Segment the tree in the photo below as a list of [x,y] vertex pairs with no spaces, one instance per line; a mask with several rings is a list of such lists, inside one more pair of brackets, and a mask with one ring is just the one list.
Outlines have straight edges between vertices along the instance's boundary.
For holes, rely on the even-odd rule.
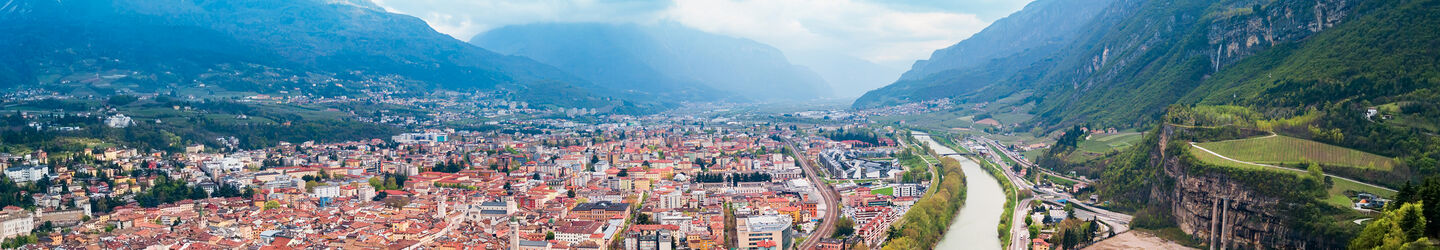
[[566,190],[566,194],[568,198],[575,198],[576,196],[576,192],[573,190]]
[[644,213],[637,213],[635,217],[635,223],[633,224],[640,225],[645,225],[654,224],[651,220],[650,216],[648,214]]
[[383,190],[385,189],[385,185],[383,180],[382,180],[378,177],[373,177],[368,180],[369,185],[376,189],[377,190]]
[[271,200],[264,203],[264,207],[263,208],[267,210],[272,209],[278,208],[281,206],[277,201]]
[[1427,222],[1423,215],[1423,202],[1416,202],[1406,204],[1386,212],[1379,218],[1368,224],[1350,244],[1350,249],[1408,249],[1413,246],[1425,246],[1429,240],[1424,234]]
[[555,238],[555,233],[552,231],[550,231],[546,233],[545,241],[546,240],[554,240]]
[[310,180],[305,182],[305,189],[307,193],[312,193],[314,192],[314,188],[318,186],[320,184],[314,180]]
[[847,217],[842,217],[836,221],[835,226],[835,230],[830,237],[834,238],[844,238],[849,236],[854,233],[854,221]]

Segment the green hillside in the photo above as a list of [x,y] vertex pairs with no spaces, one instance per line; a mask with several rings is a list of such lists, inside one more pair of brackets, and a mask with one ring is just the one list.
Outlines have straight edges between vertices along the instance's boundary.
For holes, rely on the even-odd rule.
[[1257,138],[1201,143],[1199,145],[1216,153],[1241,161],[1270,164],[1313,162],[1325,165],[1331,165],[1373,169],[1388,171],[1393,169],[1395,163],[1390,158],[1352,149],[1286,136],[1267,136]]

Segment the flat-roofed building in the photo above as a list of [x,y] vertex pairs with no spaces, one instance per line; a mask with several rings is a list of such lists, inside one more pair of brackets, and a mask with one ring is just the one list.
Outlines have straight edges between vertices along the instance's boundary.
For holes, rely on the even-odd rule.
[[737,220],[737,224],[738,245],[739,249],[761,250],[768,249],[779,249],[779,246],[788,246],[791,239],[790,231],[792,219],[782,215],[761,215],[759,216],[753,216]]

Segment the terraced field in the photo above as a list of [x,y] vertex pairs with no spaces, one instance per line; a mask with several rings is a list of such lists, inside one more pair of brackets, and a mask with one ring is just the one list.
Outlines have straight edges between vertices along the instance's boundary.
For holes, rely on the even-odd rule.
[[1198,145],[1217,153],[1241,161],[1269,164],[1312,162],[1328,165],[1375,169],[1388,171],[1393,169],[1395,163],[1391,158],[1347,148],[1322,143],[1314,141],[1279,135],[1245,139],[1202,143]]

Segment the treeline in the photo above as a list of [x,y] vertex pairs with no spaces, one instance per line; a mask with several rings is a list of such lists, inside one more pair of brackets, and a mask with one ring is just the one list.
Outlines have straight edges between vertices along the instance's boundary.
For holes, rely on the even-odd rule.
[[251,189],[240,190],[239,188],[226,184],[219,185],[212,193],[208,193],[198,185],[194,186],[187,186],[186,180],[174,180],[165,174],[160,174],[152,185],[146,191],[136,195],[135,199],[138,204],[143,207],[156,207],[160,205],[188,199],[193,200],[205,199],[212,197],[248,197],[253,196],[255,191]]
[[7,176],[0,175],[0,207],[11,206],[17,206],[25,208],[34,208],[34,199],[30,194],[47,192],[50,182],[49,178],[43,178],[22,187]]
[[449,160],[437,164],[431,168],[431,171],[449,173],[457,173],[463,170],[466,170],[470,164],[468,160],[462,161]]
[[872,131],[863,129],[847,130],[842,128],[832,131],[819,131],[821,136],[837,141],[853,140],[867,143],[870,145],[880,145],[879,141],[880,135]]
[[378,191],[389,190],[399,190],[404,187],[404,186],[409,177],[402,175],[398,175],[386,173],[383,177],[373,177],[368,180],[369,184]]
[[900,223],[893,225],[888,232],[890,240],[885,243],[882,249],[929,249],[934,247],[940,240],[954,218],[958,209],[963,205],[966,192],[963,173],[959,162],[950,158],[941,159],[939,172],[942,176],[937,184],[932,184],[933,193],[920,199],[902,218]]
[[718,183],[729,182],[733,183],[746,182],[767,182],[772,180],[772,176],[770,174],[762,173],[738,173],[734,174],[712,173],[698,173],[693,180],[698,183]]
[[[376,138],[400,133],[402,129],[391,126],[354,121],[345,118],[329,119],[310,119],[291,113],[268,111],[244,104],[221,101],[199,103],[170,101],[170,103],[189,105],[208,113],[237,114],[247,114],[255,119],[266,118],[280,123],[259,122],[217,121],[204,113],[168,114],[155,117],[135,117],[135,124],[126,128],[111,128],[102,123],[103,117],[57,116],[47,116],[36,119],[26,119],[15,113],[0,114],[0,132],[7,151],[42,149],[51,152],[63,152],[80,150],[85,146],[56,140],[60,137],[93,138],[138,149],[174,152],[183,151],[184,147],[191,144],[204,144],[213,148],[225,148],[214,138],[221,137],[235,137],[238,141],[233,145],[240,149],[256,149],[274,146],[282,141],[295,142],[311,141],[324,142],[346,141]],[[28,127],[29,122],[48,122],[56,126],[79,127],[74,131],[41,131]],[[64,110],[73,112],[93,111],[87,106],[75,107],[88,109]],[[133,104],[143,106],[157,106],[161,104]],[[161,98],[157,98],[156,102],[166,102]],[[77,105],[61,105],[68,108]],[[161,119],[165,122],[154,122]]]
[[[1352,242],[1350,246],[1363,246],[1363,248],[1371,248],[1383,245],[1388,246],[1408,243],[1427,238],[1432,239],[1440,239],[1440,177],[1430,177],[1418,184],[1407,183],[1400,188],[1391,202],[1385,205],[1385,215],[1373,222]],[[1393,235],[1396,231],[1405,233],[1401,235]],[[1399,241],[1393,239],[1405,239]]]

